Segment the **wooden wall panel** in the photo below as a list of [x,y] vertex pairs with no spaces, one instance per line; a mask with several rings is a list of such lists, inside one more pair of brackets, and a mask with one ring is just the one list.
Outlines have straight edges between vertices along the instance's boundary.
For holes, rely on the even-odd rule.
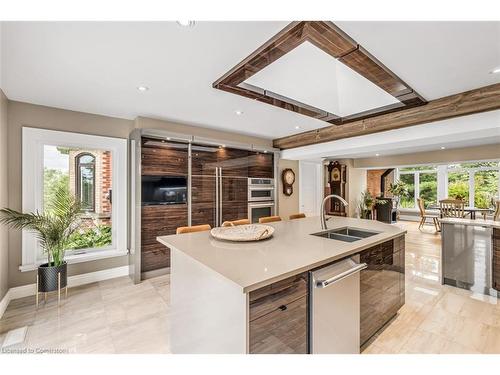
[[274,168],[273,159],[274,157],[272,153],[252,153],[249,157],[249,164],[248,173],[249,177],[260,178],[274,178]]
[[175,234],[177,226],[187,226],[187,204],[180,204],[176,205],[143,206],[141,210],[142,219],[141,228],[141,271],[144,272],[171,266],[170,265],[170,250],[162,244],[157,241],[155,237],[166,235]]
[[142,153],[142,175],[156,175],[185,176],[188,172],[188,149],[186,144],[178,144],[171,142],[164,142],[143,138]]

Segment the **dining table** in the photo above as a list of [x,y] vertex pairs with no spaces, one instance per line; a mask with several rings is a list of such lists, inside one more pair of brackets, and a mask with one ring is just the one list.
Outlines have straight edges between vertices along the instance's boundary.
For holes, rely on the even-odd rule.
[[[472,220],[476,220],[476,213],[485,214],[494,212],[493,211],[493,209],[489,208],[481,208],[465,206],[464,209],[465,215],[469,215]],[[440,212],[440,218],[443,218],[441,207],[437,205],[432,205],[426,208],[429,210],[439,210]]]

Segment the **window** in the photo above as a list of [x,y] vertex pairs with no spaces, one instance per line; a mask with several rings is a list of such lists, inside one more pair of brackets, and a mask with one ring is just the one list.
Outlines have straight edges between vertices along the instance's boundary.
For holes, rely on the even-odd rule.
[[401,197],[401,207],[415,209],[417,208],[417,198],[420,198],[424,200],[424,204],[426,208],[437,203],[437,169],[433,166],[420,166],[418,167],[407,167],[398,169],[399,179],[408,185],[409,195],[406,197]]
[[[127,254],[127,140],[121,139],[28,128],[23,128],[23,211],[43,210],[52,199],[55,191],[62,186],[80,202],[82,207],[80,226],[73,235],[65,257],[69,263]],[[46,260],[35,236],[27,231],[23,231],[23,250],[21,270],[29,270]],[[111,202],[111,192],[114,198]]]
[[400,180],[404,182],[408,187],[409,195],[405,197],[401,197],[401,199],[400,203],[402,208],[415,208],[415,176],[412,172],[411,174],[401,174],[400,176]]
[[438,201],[437,196],[437,173],[419,173],[419,198],[423,199],[425,208],[431,206],[436,205]]
[[441,165],[437,167],[429,166],[407,167],[397,169],[399,179],[407,183],[410,193],[409,197],[401,198],[401,208],[416,208],[416,198],[422,198],[426,208],[438,204],[439,200],[447,198],[460,199],[464,200],[467,206],[482,208],[493,208],[495,200],[500,199],[500,163],[496,161],[488,161],[484,162],[472,162]]
[[87,153],[77,154],[76,161],[76,196],[81,204],[82,210],[89,212],[95,212],[95,156]]

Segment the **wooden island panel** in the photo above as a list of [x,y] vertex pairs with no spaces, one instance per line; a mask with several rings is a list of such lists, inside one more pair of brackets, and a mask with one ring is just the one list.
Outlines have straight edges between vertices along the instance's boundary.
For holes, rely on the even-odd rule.
[[495,290],[500,291],[500,229],[497,228],[493,228],[492,243],[492,270],[493,284],[492,286]]

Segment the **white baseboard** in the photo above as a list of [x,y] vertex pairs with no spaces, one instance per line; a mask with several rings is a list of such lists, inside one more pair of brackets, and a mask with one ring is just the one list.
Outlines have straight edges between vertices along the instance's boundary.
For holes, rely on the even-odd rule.
[[[124,266],[98,271],[72,276],[68,277],[68,286],[69,288],[105,280],[129,275],[129,266]],[[0,318],[1,318],[7,307],[10,301],[28,296],[35,295],[36,291],[36,283],[26,285],[12,288],[10,288],[7,292],[3,299],[0,302]]]

